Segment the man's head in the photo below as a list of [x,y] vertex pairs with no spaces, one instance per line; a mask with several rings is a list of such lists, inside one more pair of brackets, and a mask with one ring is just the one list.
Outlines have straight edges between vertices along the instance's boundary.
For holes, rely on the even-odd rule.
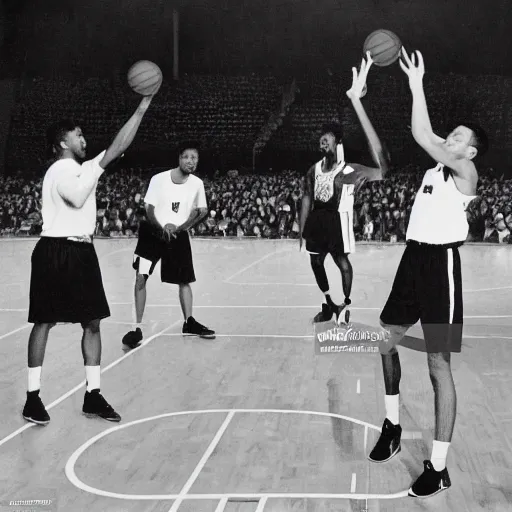
[[70,157],[77,160],[85,158],[86,154],[86,142],[81,129],[76,122],[69,119],[64,119],[54,124],[48,129],[47,136],[48,146],[51,152],[51,156],[55,158]]
[[342,129],[340,125],[334,123],[323,125],[319,142],[320,150],[324,156],[331,155],[336,157],[336,148],[337,144],[341,143],[342,137]]
[[487,152],[489,144],[487,135],[483,129],[478,125],[474,123],[465,122],[460,124],[454,129],[451,132],[446,139],[445,144],[447,148],[456,158],[472,160],[477,156],[481,156]]
[[180,145],[178,149],[179,153],[179,166],[181,171],[185,174],[191,174],[195,172],[197,168],[199,157],[198,144],[194,142],[187,142]]

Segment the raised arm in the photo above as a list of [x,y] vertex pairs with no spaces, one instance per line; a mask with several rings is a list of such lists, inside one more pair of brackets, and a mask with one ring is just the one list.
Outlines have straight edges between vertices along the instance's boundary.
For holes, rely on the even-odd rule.
[[313,192],[314,171],[315,169],[313,165],[308,171],[305,178],[304,189],[302,198],[301,202],[300,227],[300,249],[302,248],[303,238],[303,232],[307,218],[311,210],[311,205],[312,205],[314,190]]
[[423,79],[425,71],[424,63],[422,55],[419,51],[414,52],[411,59],[404,48],[402,48],[402,58],[399,65],[408,77],[413,100],[412,105],[411,128],[414,139],[435,161],[443,164],[448,167],[456,174],[465,174],[474,170],[474,165],[466,160],[456,158],[453,154],[449,152],[445,146],[445,140],[434,133],[431,124],[426,101],[423,85]]
[[366,61],[363,57],[359,74],[356,68],[352,68],[353,78],[352,86],[346,93],[351,101],[368,141],[372,156],[377,168],[371,168],[372,177],[381,176],[377,179],[384,179],[389,167],[388,156],[362,104],[361,99],[366,82],[367,74],[373,62],[369,51],[367,52]]
[[120,130],[107,150],[99,165],[104,169],[113,161],[120,157],[128,148],[133,141],[142,120],[154,96],[154,95],[150,96],[144,96],[135,112]]

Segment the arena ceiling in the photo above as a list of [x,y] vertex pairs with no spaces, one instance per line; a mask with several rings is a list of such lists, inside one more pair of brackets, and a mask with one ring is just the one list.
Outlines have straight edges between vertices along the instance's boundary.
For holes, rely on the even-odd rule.
[[276,74],[311,72],[345,73],[360,58],[365,37],[375,29],[386,28],[397,33],[407,47],[422,49],[429,71],[445,73],[512,75],[512,39],[510,32],[512,13],[509,0],[188,0],[98,0],[83,2],[72,0],[3,0],[5,42],[3,48],[3,73],[21,69],[22,62],[29,74],[81,73],[97,74],[124,69],[135,60],[145,58],[156,61],[168,74],[172,69],[173,38],[172,33],[172,15],[174,7],[180,11],[180,72],[237,73],[262,72]]

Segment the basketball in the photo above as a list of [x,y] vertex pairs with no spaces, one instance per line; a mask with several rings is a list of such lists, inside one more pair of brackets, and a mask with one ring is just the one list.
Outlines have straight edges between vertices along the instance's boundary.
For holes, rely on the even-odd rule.
[[156,93],[162,82],[163,75],[158,65],[150,61],[145,60],[141,60],[132,65],[129,70],[127,76],[129,85],[133,91],[144,96],[148,96]]
[[401,50],[402,44],[398,36],[389,30],[380,29],[371,33],[366,39],[364,43],[364,55],[369,50],[374,63],[378,66],[388,66],[393,63],[398,59]]

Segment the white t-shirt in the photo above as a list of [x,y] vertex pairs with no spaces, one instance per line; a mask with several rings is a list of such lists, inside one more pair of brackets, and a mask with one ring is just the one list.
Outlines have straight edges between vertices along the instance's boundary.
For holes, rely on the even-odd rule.
[[[96,222],[96,191],[98,179],[104,171],[99,164],[105,153],[105,150],[93,159],[80,164],[72,158],[66,158],[58,160],[50,166],[44,177],[42,191],[42,212],[43,224],[41,236],[52,237],[87,236],[93,235]],[[75,208],[63,199],[58,190],[59,184],[71,177],[74,176],[77,180],[77,186],[88,186],[93,185],[90,193],[81,208]]]
[[174,183],[171,177],[172,170],[168,170],[152,177],[146,194],[144,200],[146,204],[154,205],[156,218],[162,226],[169,223],[179,226],[188,220],[192,211],[197,208],[206,208],[207,206],[205,191],[203,181],[192,173],[185,182],[181,184]]
[[451,174],[445,181],[442,163],[433,168],[426,171],[421,186],[416,195],[411,212],[407,230],[406,238],[420,242],[439,245],[463,242],[467,239],[469,228],[466,210],[469,204],[476,196],[468,196],[459,191]]

